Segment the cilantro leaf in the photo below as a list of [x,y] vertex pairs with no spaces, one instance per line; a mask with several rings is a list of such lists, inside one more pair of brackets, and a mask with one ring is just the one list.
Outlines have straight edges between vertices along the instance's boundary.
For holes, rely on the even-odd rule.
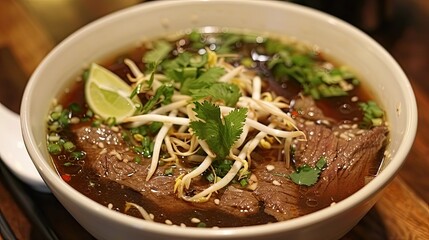
[[201,89],[191,89],[190,91],[192,96],[194,100],[204,99],[208,99],[212,102],[217,102],[222,101],[224,105],[232,107],[235,106],[241,95],[239,88],[235,84],[225,83],[216,83],[207,88]]
[[171,86],[165,85],[161,85],[156,91],[154,95],[146,102],[142,109],[142,113],[148,113],[156,104],[160,103],[167,104],[171,103],[171,100],[174,93],[174,88]]
[[291,173],[289,176],[293,182],[299,185],[311,186],[315,184],[316,184],[323,169],[326,165],[326,161],[325,157],[322,156],[318,161],[315,166],[316,167],[311,167],[307,165],[304,165],[297,168],[295,172]]
[[146,53],[143,58],[143,62],[148,63],[155,62],[159,62],[161,61],[168,56],[168,55],[173,48],[172,48],[171,44],[166,41],[157,41],[155,44],[154,48]]
[[235,141],[239,138],[243,130],[243,127],[247,112],[247,109],[236,109],[232,111],[224,117],[224,121],[222,121],[220,108],[206,101],[202,103],[196,102],[194,110],[197,116],[200,120],[190,122],[190,126],[199,139],[205,140],[210,148],[216,155],[216,159],[224,159],[228,154]]
[[225,72],[224,68],[214,67],[209,69],[198,77],[199,78],[189,78],[185,79],[182,85],[180,90],[182,94],[187,94],[188,96],[191,92],[191,90],[200,90],[204,88],[207,88],[214,84]]
[[168,69],[176,69],[186,67],[189,65],[192,57],[192,54],[188,52],[185,52],[181,53],[175,58],[171,60],[167,60],[162,64],[163,68]]

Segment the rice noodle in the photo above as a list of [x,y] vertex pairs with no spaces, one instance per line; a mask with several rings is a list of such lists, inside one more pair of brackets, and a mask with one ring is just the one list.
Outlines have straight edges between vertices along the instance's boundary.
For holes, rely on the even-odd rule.
[[[164,123],[164,124],[159,131],[155,139],[154,150],[153,149],[152,159],[147,177],[146,176],[146,181],[150,181],[149,180],[155,172],[158,165],[158,162],[162,143],[167,133],[172,126],[172,124],[170,123]],[[173,117],[177,114],[177,110],[173,110],[169,115],[169,117]]]

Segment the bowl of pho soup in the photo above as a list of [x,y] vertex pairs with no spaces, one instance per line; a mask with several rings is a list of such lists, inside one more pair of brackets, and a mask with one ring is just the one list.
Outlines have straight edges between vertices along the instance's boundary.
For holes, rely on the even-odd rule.
[[336,239],[348,232],[371,208],[402,165],[414,139],[417,115],[414,95],[406,76],[392,57],[372,39],[352,26],[332,16],[294,4],[266,1],[162,1],[143,4],[108,15],[82,28],[60,43],[42,62],[32,76],[25,91],[21,112],[22,128],[26,146],[35,165],[52,192],[82,226],[98,239],[246,239],[309,239],[313,238]]

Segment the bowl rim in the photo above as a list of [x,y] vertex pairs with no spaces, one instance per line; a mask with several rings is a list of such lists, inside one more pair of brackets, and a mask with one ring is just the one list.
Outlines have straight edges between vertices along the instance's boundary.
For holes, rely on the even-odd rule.
[[[337,18],[317,10],[287,2],[267,1],[247,1],[241,0],[237,1],[219,0],[213,1],[195,0],[187,1],[164,1],[150,2],[133,6],[107,15],[90,23],[76,31],[60,43],[45,57],[32,75],[25,89],[21,107],[21,126],[27,150],[40,173],[49,186],[53,186],[52,192],[57,196],[57,190],[67,197],[75,199],[84,209],[100,216],[111,219],[115,222],[150,232],[154,234],[188,237],[199,237],[203,235],[207,237],[248,237],[275,233],[297,229],[319,222],[338,214],[367,200],[390,182],[405,160],[414,140],[417,128],[417,109],[415,97],[411,86],[404,72],[393,58],[381,45],[357,28]],[[328,207],[307,215],[285,221],[262,225],[213,229],[203,229],[190,227],[186,228],[177,228],[173,231],[169,231],[172,227],[165,224],[148,222],[125,214],[110,210],[104,206],[90,199],[64,182],[45,160],[43,160],[43,155],[37,147],[37,142],[31,130],[31,117],[28,111],[31,107],[31,101],[34,97],[33,89],[37,84],[37,80],[44,71],[50,59],[55,58],[61,51],[78,38],[83,37],[90,34],[91,30],[132,12],[150,11],[165,7],[173,7],[177,5],[198,3],[203,2],[210,4],[226,4],[234,2],[262,7],[270,7],[281,8],[287,11],[295,11],[305,15],[309,14],[323,21],[327,21],[333,26],[338,27],[359,39],[373,48],[385,59],[386,63],[392,67],[399,78],[404,79],[400,83],[407,100],[402,109],[407,118],[407,124],[401,144],[401,148],[397,151],[388,166],[373,180],[355,193],[331,207]]]

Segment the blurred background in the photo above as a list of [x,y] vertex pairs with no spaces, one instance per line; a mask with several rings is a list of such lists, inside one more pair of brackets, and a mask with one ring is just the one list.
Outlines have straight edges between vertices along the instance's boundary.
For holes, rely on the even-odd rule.
[[[429,139],[429,114],[427,110],[429,106],[429,23],[429,0],[290,0],[293,2],[321,10],[341,18],[366,32],[388,50],[401,66],[409,78],[416,94],[419,107],[419,129],[415,143],[406,163],[399,175],[387,190],[383,197],[368,214],[344,239],[429,239],[429,183],[428,179],[429,167],[429,149],[428,145]],[[109,13],[144,2],[135,0],[0,0],[0,102],[18,114],[22,94],[28,79],[43,57],[57,44],[77,29],[88,23]],[[41,215],[47,225],[53,226],[53,231],[62,239],[93,239],[66,211],[52,195],[38,193],[19,183],[11,186],[8,178],[13,178],[5,167],[1,165],[0,180],[0,209],[18,239],[46,239],[46,230],[39,221]],[[27,202],[35,205],[30,212],[17,199],[15,190],[17,186],[27,192],[31,202]],[[39,215],[34,215],[31,211],[36,209]]]

